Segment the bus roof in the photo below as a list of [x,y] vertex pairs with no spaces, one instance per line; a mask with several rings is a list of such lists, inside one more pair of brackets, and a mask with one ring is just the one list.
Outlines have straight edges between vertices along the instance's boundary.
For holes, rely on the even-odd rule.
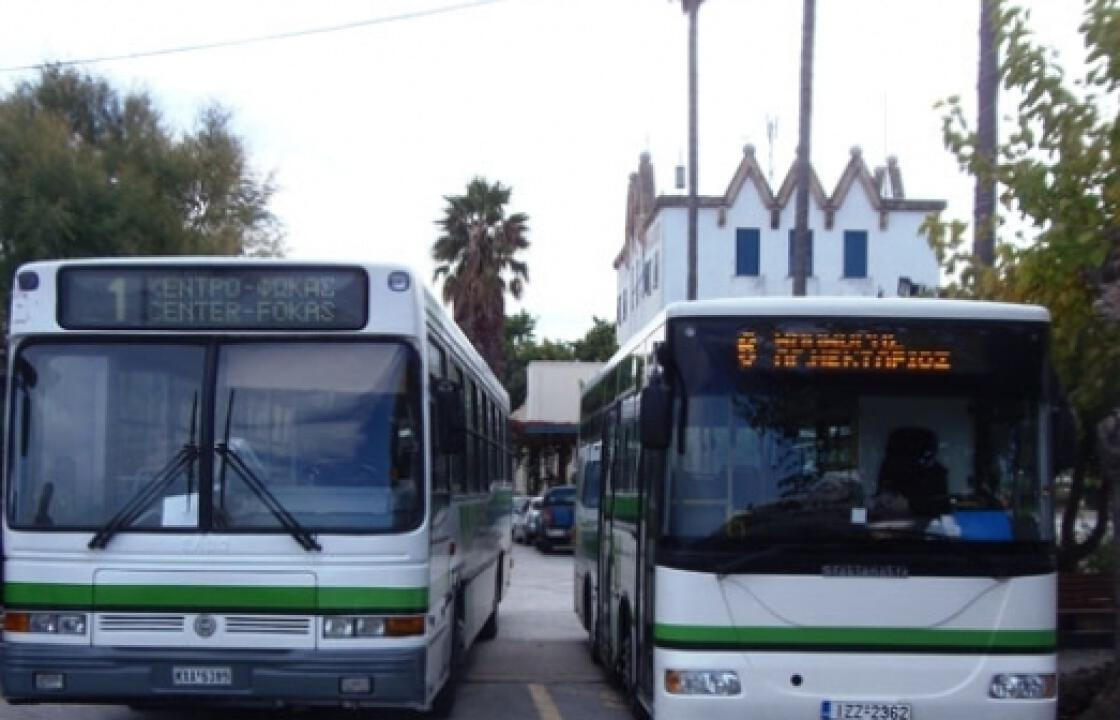
[[915,298],[826,297],[816,296],[803,298],[781,297],[734,298],[672,303],[664,311],[666,318],[695,317],[745,316],[865,317],[876,317],[1049,322],[1049,312],[1041,306],[1033,305],[949,299]]

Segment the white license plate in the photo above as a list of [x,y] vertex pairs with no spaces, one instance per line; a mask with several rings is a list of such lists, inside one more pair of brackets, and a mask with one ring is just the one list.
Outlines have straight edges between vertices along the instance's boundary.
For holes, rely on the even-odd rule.
[[903,703],[851,702],[822,701],[820,719],[825,720],[912,720],[911,705]]
[[232,672],[230,667],[177,667],[172,668],[172,681],[174,686],[232,686]]

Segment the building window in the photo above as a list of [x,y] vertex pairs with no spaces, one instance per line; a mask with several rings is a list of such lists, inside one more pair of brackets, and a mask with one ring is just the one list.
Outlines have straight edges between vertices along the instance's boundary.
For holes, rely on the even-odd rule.
[[651,281],[651,261],[648,260],[643,263],[642,289],[644,295],[650,295],[652,286]]
[[753,276],[757,277],[760,273],[760,231],[756,228],[736,228],[736,276]]
[[844,231],[843,278],[867,278],[867,248],[868,240],[866,231]]
[[[806,277],[813,277],[813,231],[808,230],[808,251],[807,258]],[[794,243],[795,229],[789,230],[789,275],[792,277],[794,273]]]
[[652,280],[653,288],[655,289],[658,287],[659,253],[655,253],[653,257],[652,274]]

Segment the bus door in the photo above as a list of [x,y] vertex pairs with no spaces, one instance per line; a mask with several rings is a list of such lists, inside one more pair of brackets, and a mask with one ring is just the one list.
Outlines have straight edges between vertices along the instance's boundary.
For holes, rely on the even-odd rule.
[[637,663],[637,693],[644,698],[651,708],[654,695],[654,680],[653,657],[654,644],[656,551],[661,519],[661,499],[663,483],[664,451],[641,448],[638,475],[641,500],[641,518],[639,530],[639,601],[636,655]]
[[603,422],[600,467],[601,472],[599,514],[599,536],[597,566],[597,584],[594,638],[598,655],[607,663],[614,657],[614,633],[615,619],[612,611],[615,580],[613,522],[614,487],[620,466],[617,445],[619,435],[618,418],[619,407],[615,405],[603,411]]

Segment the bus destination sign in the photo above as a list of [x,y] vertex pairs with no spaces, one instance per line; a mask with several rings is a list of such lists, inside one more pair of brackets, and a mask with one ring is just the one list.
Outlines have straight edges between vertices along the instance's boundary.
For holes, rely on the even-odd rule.
[[163,329],[194,330],[219,329],[266,330],[354,330],[364,328],[367,318],[367,280],[365,272],[359,268],[260,266],[91,266],[62,268],[59,275],[59,324],[66,329]]
[[[891,373],[940,373],[953,371],[953,353],[951,348],[939,347],[914,346],[902,340],[893,332],[871,332],[859,330],[846,332],[826,331],[787,331],[775,330],[771,332],[744,331],[739,333],[736,345],[737,358],[740,369],[760,368],[782,370],[806,369],[828,371],[857,371]],[[766,346],[767,352],[760,352],[760,346]]]

